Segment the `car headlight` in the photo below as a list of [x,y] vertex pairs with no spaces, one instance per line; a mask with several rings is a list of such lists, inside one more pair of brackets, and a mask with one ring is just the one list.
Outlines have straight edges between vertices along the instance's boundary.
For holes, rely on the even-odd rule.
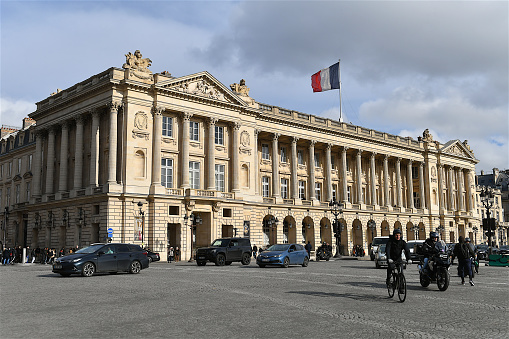
[[82,258],[75,258],[77,259],[73,259],[72,262],[74,263],[78,262],[82,260]]

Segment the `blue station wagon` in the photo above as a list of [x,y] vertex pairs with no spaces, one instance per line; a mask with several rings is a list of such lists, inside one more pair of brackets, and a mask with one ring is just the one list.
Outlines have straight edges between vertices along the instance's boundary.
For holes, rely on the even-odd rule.
[[297,244],[276,244],[269,247],[269,248],[258,255],[256,260],[259,267],[263,268],[267,265],[278,265],[286,268],[290,265],[302,265],[303,267],[307,267],[309,262],[309,258],[308,254],[303,245]]

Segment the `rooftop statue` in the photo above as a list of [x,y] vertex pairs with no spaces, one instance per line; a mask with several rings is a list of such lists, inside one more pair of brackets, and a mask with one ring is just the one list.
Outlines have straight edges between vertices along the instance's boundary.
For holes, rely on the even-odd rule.
[[243,96],[249,96],[249,92],[250,88],[247,87],[244,79],[240,79],[240,84],[235,83],[230,85],[230,88],[236,93]]
[[121,66],[125,69],[129,69],[131,72],[133,74],[139,78],[146,79],[151,78],[153,72],[149,70],[148,67],[151,66],[152,61],[148,58],[143,58],[141,52],[137,49],[133,55],[130,51],[126,56],[126,62]]
[[429,129],[425,129],[423,133],[423,135],[422,140],[426,142],[432,142],[433,140],[433,136],[429,133]]

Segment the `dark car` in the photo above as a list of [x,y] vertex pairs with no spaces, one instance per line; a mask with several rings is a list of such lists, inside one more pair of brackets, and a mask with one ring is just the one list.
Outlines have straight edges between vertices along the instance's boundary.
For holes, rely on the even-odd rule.
[[110,273],[123,272],[127,272],[135,274],[139,273],[141,270],[149,267],[149,260],[147,256],[147,251],[142,249],[139,245],[116,243],[118,244],[95,244],[81,249],[72,254],[55,259],[52,271],[63,276],[69,276],[72,274],[80,274],[85,277],[89,277],[93,275],[97,272],[106,272]]
[[505,255],[509,254],[509,246],[507,245],[503,245],[502,247],[501,245],[497,252],[497,254],[501,255]]
[[147,256],[150,264],[152,262],[160,261],[160,254],[152,251],[150,249],[146,249],[147,253]]
[[214,240],[209,248],[198,248],[196,252],[196,261],[198,266],[202,266],[206,264],[207,261],[214,262],[216,266],[230,265],[233,262],[240,262],[244,265],[249,265],[251,258],[251,244],[249,238],[222,238]]
[[478,258],[478,260],[483,260],[487,259],[487,257],[488,245],[482,244],[476,246],[476,250]]

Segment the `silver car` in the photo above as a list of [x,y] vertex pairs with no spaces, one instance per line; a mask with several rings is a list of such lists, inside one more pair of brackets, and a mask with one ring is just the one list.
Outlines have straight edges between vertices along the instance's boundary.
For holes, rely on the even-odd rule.
[[[379,245],[375,254],[375,264],[376,268],[381,268],[382,266],[386,266],[388,265],[387,261],[386,250],[386,244],[383,244]],[[402,259],[404,263],[406,262],[406,258],[404,250],[402,253]],[[406,268],[406,264],[403,264],[403,268]]]

